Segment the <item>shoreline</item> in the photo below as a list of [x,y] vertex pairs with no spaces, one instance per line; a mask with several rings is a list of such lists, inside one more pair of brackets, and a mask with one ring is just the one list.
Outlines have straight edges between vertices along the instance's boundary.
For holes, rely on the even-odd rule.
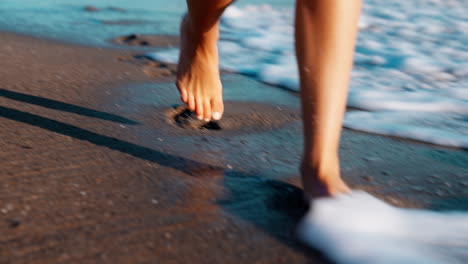
[[[78,43],[71,40],[69,41],[58,38],[52,38],[30,35],[23,33],[19,33],[2,29],[0,34],[8,34],[53,42],[78,47],[85,47],[119,51],[125,54],[119,58],[119,60],[136,65],[142,66],[148,66],[145,71],[151,78],[167,77],[170,75],[164,72],[162,77],[158,72],[154,73],[155,64],[161,63],[169,66],[173,75],[176,68],[176,64],[159,62],[154,60],[145,58],[145,54],[149,51],[153,51],[159,49],[164,49],[169,47],[178,46],[179,42],[178,37],[170,35],[144,34],[133,34],[126,36],[118,36],[104,41],[111,46],[103,46],[90,44]],[[421,140],[407,138],[364,131],[351,128],[343,127],[343,130],[347,130],[366,135],[372,135],[385,137],[406,142],[420,144],[445,150],[457,150],[468,151],[468,149],[431,143]],[[268,86],[277,89],[281,89],[298,97],[298,92],[289,88],[265,82],[258,81]],[[347,106],[346,112],[357,111],[368,111],[365,109],[351,107]],[[221,70],[221,74],[240,74],[235,72],[231,72],[226,70]],[[251,78],[251,75],[241,74],[242,75]],[[142,46],[141,42],[148,43]]]
[[[232,109],[240,109],[224,120],[220,131],[198,130],[174,126],[166,112],[175,104],[180,104],[173,82],[175,67],[136,59],[135,50],[92,47],[12,33],[0,32],[1,39],[0,48],[0,115],[1,121],[0,162],[3,172],[0,178],[0,230],[1,234],[0,263],[67,263],[117,262],[132,263],[162,261],[201,263],[211,262],[236,263],[240,261],[270,263],[328,263],[320,254],[304,249],[293,235],[295,224],[304,212],[297,168],[302,140],[297,97],[281,89],[264,89],[266,85],[244,76],[224,73],[226,99]],[[353,131],[345,128],[340,148],[343,175],[353,188],[363,189],[396,206],[428,208],[436,210],[466,210],[468,159],[466,152]],[[271,125],[273,116],[282,115],[277,127]],[[257,112],[264,113],[264,118],[256,116]],[[255,116],[256,123],[249,122]]]

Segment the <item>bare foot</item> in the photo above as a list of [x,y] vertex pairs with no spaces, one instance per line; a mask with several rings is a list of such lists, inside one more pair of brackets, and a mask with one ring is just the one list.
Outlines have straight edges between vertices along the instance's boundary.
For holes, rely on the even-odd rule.
[[187,104],[189,109],[196,113],[197,117],[206,121],[213,119],[217,120],[221,119],[224,109],[222,95],[222,87],[219,74],[219,63],[217,43],[219,32],[216,24],[215,28],[207,32],[203,32],[194,28],[190,23],[190,19],[187,15],[183,20],[181,26],[181,49],[179,59],[177,80],[176,84],[180,92],[182,101]]
[[320,169],[316,168],[318,167],[307,165],[304,161],[301,166],[301,173],[304,191],[306,197],[305,198],[309,200],[314,198],[334,196],[343,193],[348,193],[352,191],[342,179],[340,175],[339,164],[338,162],[332,164],[334,165],[324,166]]

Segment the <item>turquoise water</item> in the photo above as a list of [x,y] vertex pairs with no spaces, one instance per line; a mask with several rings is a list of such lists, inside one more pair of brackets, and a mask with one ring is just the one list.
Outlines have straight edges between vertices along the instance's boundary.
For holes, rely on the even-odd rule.
[[[127,1],[122,0],[104,1],[75,2],[64,0],[38,1],[30,0],[3,0],[0,9],[0,27],[12,31],[58,39],[84,44],[99,45],[107,45],[105,40],[118,36],[135,33],[143,33],[148,34],[152,33],[175,34],[177,30],[176,20],[185,12],[182,2],[153,0]],[[84,7],[88,4],[92,5],[103,10],[97,12],[85,12]],[[126,25],[108,25],[104,24],[123,20],[135,22],[134,24]],[[108,7],[123,8],[124,12],[113,10]]]
[[[51,0],[38,1],[34,0],[0,0],[0,29],[69,41],[82,44],[101,45],[109,45],[106,40],[119,36],[136,33],[143,34],[177,34],[180,18],[186,10],[186,5],[184,1],[143,0],[103,0],[85,1]],[[236,3],[236,5],[242,6],[250,4],[259,4],[268,3],[280,8],[293,6],[293,0],[276,0],[272,1],[260,0],[249,0]],[[85,12],[83,8],[89,4],[100,9],[100,12]],[[129,22],[125,25],[118,24],[123,21]],[[124,9],[123,12],[112,8]]]

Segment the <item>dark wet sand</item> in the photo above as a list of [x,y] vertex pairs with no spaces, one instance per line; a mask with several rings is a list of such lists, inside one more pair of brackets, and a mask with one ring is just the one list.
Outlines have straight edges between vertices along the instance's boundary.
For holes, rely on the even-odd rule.
[[[299,163],[302,138],[297,96],[238,75],[227,74],[223,76],[228,115],[219,125],[221,130],[179,125],[174,119],[173,104],[179,104],[177,92],[172,84],[174,71],[172,66],[133,59],[135,51],[113,50],[78,46],[7,33],[0,34],[0,263],[328,263],[318,253],[304,247],[294,239],[293,231],[296,222],[305,211],[296,167]],[[343,177],[354,187],[366,190],[398,206],[468,210],[468,158],[466,152],[349,131],[344,131],[341,147]]]

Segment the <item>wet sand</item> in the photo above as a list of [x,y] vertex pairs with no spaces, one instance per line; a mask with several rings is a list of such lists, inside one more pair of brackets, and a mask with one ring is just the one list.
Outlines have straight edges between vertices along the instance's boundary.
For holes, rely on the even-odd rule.
[[[199,124],[180,125],[177,119],[178,94],[173,84],[174,66],[146,61],[134,50],[92,48],[0,32],[0,263],[329,263],[320,254],[301,245],[294,237],[295,224],[305,212],[297,169],[300,158],[302,139],[298,97],[294,94],[262,84],[243,76],[223,74],[227,114],[217,129]],[[363,189],[397,206],[452,210],[468,210],[468,158],[467,152],[345,130],[343,134],[341,148],[342,170],[345,179],[355,188]]]

